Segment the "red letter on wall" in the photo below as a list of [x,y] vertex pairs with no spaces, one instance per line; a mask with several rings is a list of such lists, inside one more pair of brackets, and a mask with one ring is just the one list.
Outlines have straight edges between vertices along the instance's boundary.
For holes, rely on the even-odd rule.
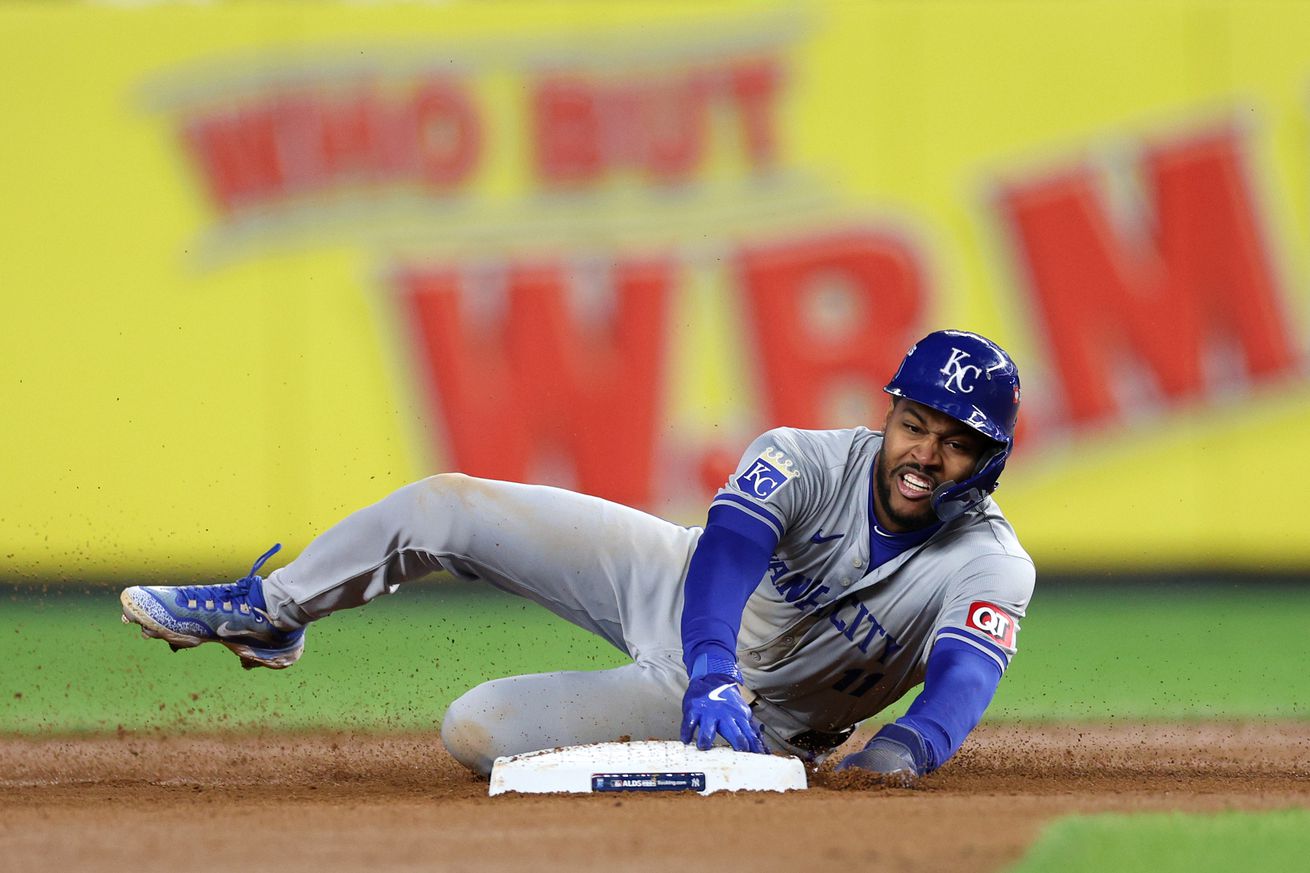
[[731,73],[732,93],[740,109],[742,138],[745,152],[756,169],[770,167],[774,161],[777,147],[777,103],[783,73],[777,63],[770,59],[736,66]]
[[[835,422],[824,420],[823,397],[838,384],[856,383],[876,397],[914,340],[925,293],[915,258],[902,241],[872,232],[853,232],[744,250],[740,259],[746,297],[754,328],[754,347],[760,362],[769,424],[802,427],[832,426]],[[826,303],[836,303],[844,312],[836,329],[821,329]]]
[[480,155],[482,140],[481,122],[475,107],[460,83],[448,80],[434,80],[423,83],[416,91],[409,109],[413,117],[420,175],[425,183],[436,189],[449,189],[464,182],[476,165]]
[[474,475],[521,481],[534,479],[534,465],[552,449],[573,461],[579,490],[637,506],[650,501],[655,443],[663,386],[667,312],[671,280],[670,264],[621,262],[613,270],[613,314],[596,327],[579,323],[571,314],[564,271],[554,266],[510,271],[507,308],[500,324],[476,325],[461,312],[459,279],[452,270],[412,271],[399,275],[402,306],[412,322],[430,409],[444,427],[449,455],[458,469]]
[[583,184],[595,182],[605,168],[601,139],[601,116],[596,93],[591,85],[580,79],[547,79],[538,83],[532,98],[534,130],[535,162],[538,178],[549,184]]
[[1204,361],[1217,352],[1238,350],[1251,379],[1268,379],[1291,372],[1297,364],[1236,140],[1230,132],[1147,153],[1142,170],[1155,205],[1156,233],[1149,238],[1126,240],[1117,237],[1098,199],[1090,170],[1082,170],[1006,192],[1002,203],[1015,230],[1072,423],[1091,424],[1115,416],[1114,362],[1127,360],[1130,366],[1145,365],[1165,398],[1182,402],[1206,391]]
[[246,109],[201,117],[188,122],[183,133],[184,143],[206,179],[213,202],[222,213],[230,213],[240,208],[278,197],[283,193],[284,174],[277,143],[278,124],[276,111],[267,104]]

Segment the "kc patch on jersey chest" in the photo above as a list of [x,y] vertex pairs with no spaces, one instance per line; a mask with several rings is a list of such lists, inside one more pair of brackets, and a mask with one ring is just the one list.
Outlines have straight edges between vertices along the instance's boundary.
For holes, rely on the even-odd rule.
[[1014,648],[1017,625],[1016,620],[1001,607],[986,601],[975,601],[969,605],[966,623],[967,627],[980,631],[1006,648]]
[[768,497],[792,479],[799,475],[794,462],[776,447],[768,446],[734,481],[736,487],[745,493],[761,499]]

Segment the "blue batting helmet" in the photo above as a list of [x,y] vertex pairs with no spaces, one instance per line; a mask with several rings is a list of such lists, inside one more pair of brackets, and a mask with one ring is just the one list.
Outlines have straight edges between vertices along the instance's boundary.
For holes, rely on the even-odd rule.
[[949,521],[978,504],[997,487],[999,477],[1012,450],[1020,398],[1020,382],[1017,368],[1010,356],[998,345],[976,333],[944,329],[930,334],[910,348],[891,381],[885,388],[886,393],[911,400],[937,410],[973,428],[996,444],[993,450],[985,453],[973,475],[964,481],[942,483],[933,494],[933,507],[940,519]]

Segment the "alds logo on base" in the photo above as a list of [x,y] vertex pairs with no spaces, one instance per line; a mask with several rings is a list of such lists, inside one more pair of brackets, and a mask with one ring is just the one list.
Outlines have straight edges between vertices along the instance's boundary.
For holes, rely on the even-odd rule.
[[700,772],[675,772],[673,773],[637,773],[593,774],[591,778],[592,792],[635,791],[703,791],[706,786],[706,775]]
[[975,601],[969,605],[966,623],[968,627],[982,632],[1004,647],[1013,649],[1018,626],[1016,620],[1000,606],[984,601]]

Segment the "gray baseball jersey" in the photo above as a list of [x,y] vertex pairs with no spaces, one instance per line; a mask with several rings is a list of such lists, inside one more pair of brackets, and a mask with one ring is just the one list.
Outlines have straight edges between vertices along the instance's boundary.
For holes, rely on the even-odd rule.
[[[614,503],[559,489],[443,474],[412,484],[344,519],[315,539],[299,557],[263,581],[272,621],[289,629],[395,591],[401,584],[440,569],[526,597],[605,639],[634,660],[613,670],[547,673],[490,680],[454,701],[443,719],[442,738],[453,755],[472,769],[487,773],[495,757],[561,745],[612,740],[623,735],[676,740],[687,677],[682,664],[680,627],[684,578],[701,533]],[[769,569],[744,609],[737,653],[767,737],[784,748],[799,732],[840,730],[870,716],[921,681],[932,641],[947,633],[977,646],[1004,667],[1015,650],[1015,634],[1032,589],[1034,569],[992,501],[942,528],[924,544],[870,571],[869,479],[882,436],[860,428],[834,431],[774,430],[755,441],[737,472],[716,499],[768,520],[781,538]]]
[[738,655],[747,687],[799,727],[837,732],[879,712],[922,681],[934,640],[948,635],[974,646],[1005,669],[1016,650],[1018,620],[1024,616],[1036,580],[1033,564],[993,500],[942,527],[924,542],[871,569],[872,538],[885,535],[873,523],[871,509],[874,460],[882,444],[882,434],[863,428],[818,431],[781,428],[766,433],[754,442],[714,504],[731,507],[768,525],[780,538],[767,572],[746,605],[738,638]]

